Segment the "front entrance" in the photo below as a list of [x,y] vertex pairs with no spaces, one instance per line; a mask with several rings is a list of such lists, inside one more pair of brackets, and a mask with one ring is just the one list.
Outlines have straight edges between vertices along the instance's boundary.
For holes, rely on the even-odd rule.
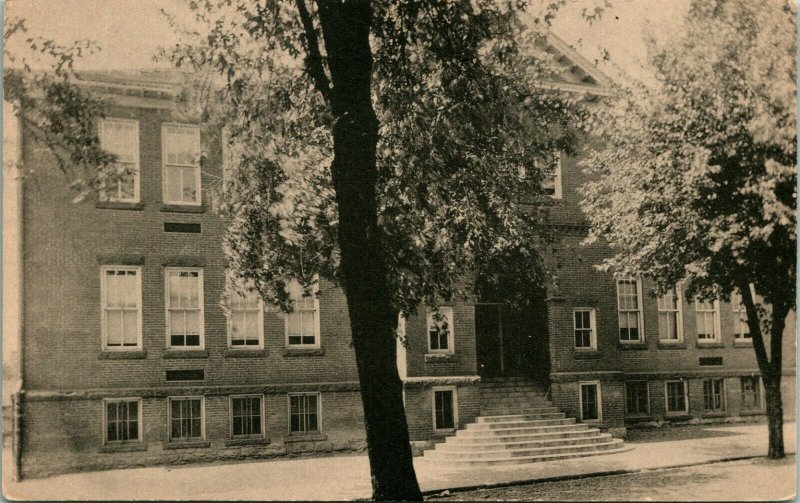
[[516,324],[508,322],[514,318],[510,313],[499,304],[475,304],[475,328],[478,374],[483,378],[523,376],[530,374],[530,351],[527,345],[527,338],[520,337],[520,331],[514,329]]

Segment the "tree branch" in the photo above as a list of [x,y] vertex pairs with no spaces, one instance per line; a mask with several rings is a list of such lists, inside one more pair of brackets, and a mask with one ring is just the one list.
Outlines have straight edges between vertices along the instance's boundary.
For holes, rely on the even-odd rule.
[[305,0],[295,0],[303,28],[306,41],[306,49],[307,53],[304,61],[306,71],[317,89],[321,94],[326,103],[330,103],[331,88],[329,80],[324,70],[317,34],[313,24],[312,18],[305,4]]

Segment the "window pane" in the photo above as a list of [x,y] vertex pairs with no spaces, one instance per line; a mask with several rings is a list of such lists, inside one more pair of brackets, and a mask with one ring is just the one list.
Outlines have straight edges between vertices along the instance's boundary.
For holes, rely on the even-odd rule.
[[106,330],[107,344],[110,346],[118,346],[122,345],[123,339],[123,315],[121,311],[117,310],[106,310]]
[[165,169],[166,184],[167,200],[175,202],[181,201],[182,190],[181,183],[181,169],[173,166],[167,166]]

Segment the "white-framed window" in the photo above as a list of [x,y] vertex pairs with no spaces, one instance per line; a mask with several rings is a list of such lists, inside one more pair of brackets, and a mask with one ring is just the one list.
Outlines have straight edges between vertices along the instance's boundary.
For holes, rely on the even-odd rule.
[[101,148],[117,156],[114,167],[119,177],[114,184],[106,188],[100,194],[101,199],[110,201],[135,203],[140,201],[140,188],[139,131],[139,123],[135,120],[110,118],[101,120],[98,127],[98,134]]
[[230,410],[231,438],[260,438],[264,436],[264,422],[263,397],[260,395],[238,395],[230,396]]
[[599,381],[594,381],[590,382],[583,382],[579,383],[579,391],[581,418],[582,421],[602,421],[602,402],[600,385]]
[[169,442],[180,442],[197,441],[205,439],[205,408],[204,397],[198,396],[186,396],[182,397],[168,397]]
[[687,381],[665,381],[665,396],[666,410],[667,414],[684,414],[688,413],[688,396]]
[[647,415],[650,413],[649,400],[649,383],[646,381],[629,381],[625,383],[626,405],[626,415],[631,416],[636,416]]
[[167,347],[173,349],[204,349],[204,311],[203,288],[203,270],[199,268],[165,268]]
[[562,153],[558,150],[554,150],[550,159],[549,158],[545,164],[546,171],[542,181],[542,188],[545,194],[554,199],[562,199]]
[[321,430],[321,394],[318,392],[308,392],[306,393],[290,393],[288,396],[289,418],[289,435],[305,435],[319,433]]
[[102,345],[104,350],[114,351],[119,350],[136,350],[142,348],[142,306],[141,283],[141,268],[132,266],[101,266],[101,305]]
[[319,301],[317,296],[318,286],[314,285],[310,295],[306,295],[302,286],[298,281],[294,280],[287,285],[290,298],[293,302],[291,312],[285,315],[286,347],[311,348],[320,348],[320,328]]
[[671,288],[662,295],[657,298],[659,339],[663,343],[682,343],[684,338],[683,329],[682,302],[680,285]]
[[243,288],[239,291],[230,287],[229,292],[228,318],[227,322],[228,334],[228,347],[232,349],[263,349],[264,326],[263,317],[263,302],[257,291],[247,288]]
[[616,280],[617,292],[618,313],[619,329],[619,340],[624,343],[641,342],[644,340],[643,328],[641,283],[639,279],[625,278],[620,278]]
[[186,205],[200,205],[202,201],[201,194],[200,147],[200,130],[198,125],[176,124],[162,124],[163,187],[163,195],[164,203]]
[[458,423],[457,414],[457,394],[455,386],[432,387],[433,401],[433,420],[434,430],[439,431],[451,431],[455,430]]
[[141,443],[142,439],[141,429],[142,421],[142,410],[140,398],[123,398],[119,399],[103,399],[103,418],[104,432],[103,439],[105,444]]
[[440,306],[437,311],[430,308],[427,311],[427,315],[428,353],[454,353],[454,332],[455,328],[454,321],[454,312],[452,307],[448,306]]
[[742,300],[742,295],[738,292],[734,292],[731,297],[731,302],[734,318],[734,338],[735,342],[752,342],[752,336],[749,329],[747,312]]
[[742,376],[740,379],[741,392],[740,397],[740,406],[742,410],[762,410],[760,377],[756,376]]
[[574,343],[576,349],[592,350],[597,348],[595,326],[596,328],[595,313],[595,308],[574,308],[573,313]]
[[696,298],[695,300],[696,322],[698,343],[712,343],[720,341],[720,333],[719,300],[706,301]]
[[724,411],[726,407],[725,398],[725,392],[724,379],[718,378],[711,379],[704,379],[703,384],[704,410],[708,412],[720,412]]

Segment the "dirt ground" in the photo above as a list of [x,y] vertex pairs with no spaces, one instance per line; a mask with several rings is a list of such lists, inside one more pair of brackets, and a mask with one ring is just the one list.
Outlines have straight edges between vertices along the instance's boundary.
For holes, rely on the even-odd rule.
[[783,460],[773,461],[761,458],[757,459],[704,465],[685,468],[660,470],[631,474],[542,483],[456,493],[446,497],[434,496],[430,500],[481,501],[502,500],[515,501],[727,501],[758,500],[775,501],[792,499],[796,493],[796,461],[794,454]]

